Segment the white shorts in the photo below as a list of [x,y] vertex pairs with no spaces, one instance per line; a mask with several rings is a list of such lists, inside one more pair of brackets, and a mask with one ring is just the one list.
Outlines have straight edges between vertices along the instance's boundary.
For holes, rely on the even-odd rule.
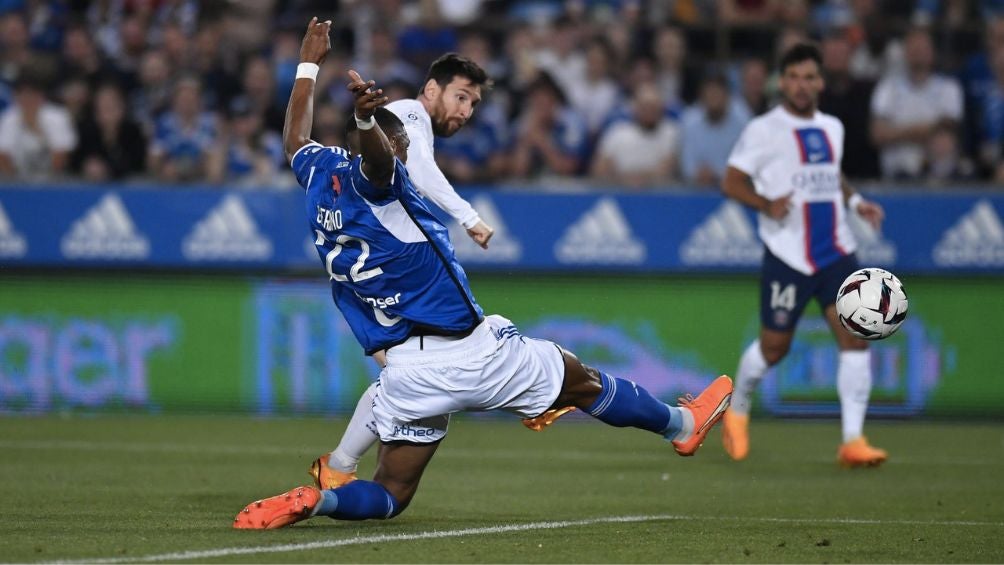
[[506,410],[524,418],[536,417],[549,409],[557,398],[564,380],[564,361],[559,349],[553,342],[523,337],[509,319],[494,315],[487,317],[471,334],[463,338],[426,336],[412,338],[387,350],[387,365],[381,373],[373,402],[373,413],[381,441],[405,441],[415,443],[430,443],[441,440],[447,433],[449,414],[460,411]]

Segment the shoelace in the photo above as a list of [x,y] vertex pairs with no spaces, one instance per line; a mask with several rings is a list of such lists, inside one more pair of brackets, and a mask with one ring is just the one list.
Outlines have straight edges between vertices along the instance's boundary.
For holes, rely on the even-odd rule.
[[696,399],[691,393],[686,393],[685,396],[678,397],[678,405],[682,407],[692,408]]

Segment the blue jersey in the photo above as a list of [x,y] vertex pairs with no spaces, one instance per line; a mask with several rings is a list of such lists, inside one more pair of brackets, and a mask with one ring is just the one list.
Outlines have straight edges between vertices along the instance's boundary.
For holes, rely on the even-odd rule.
[[374,187],[362,173],[362,157],[351,158],[344,149],[311,144],[300,149],[292,158],[292,168],[300,185],[307,189],[306,210],[315,245],[331,280],[333,299],[367,354],[396,345],[413,335],[448,335],[468,332],[483,319],[483,311],[474,299],[465,273],[455,257],[447,229],[432,213],[416,191],[403,164],[395,159],[395,170],[390,184],[384,188]]

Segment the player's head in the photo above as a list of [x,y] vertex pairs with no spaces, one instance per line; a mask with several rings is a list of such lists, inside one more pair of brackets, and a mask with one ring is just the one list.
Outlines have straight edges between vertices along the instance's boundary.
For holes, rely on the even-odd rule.
[[456,133],[471,117],[475,108],[482,98],[482,90],[486,90],[492,86],[492,82],[485,71],[476,63],[470,59],[454,53],[447,53],[432,63],[427,74],[420,96],[431,118],[433,132],[436,136],[449,137]]
[[[381,106],[374,113],[374,119],[389,140],[396,156],[403,163],[407,163],[407,153],[410,142],[409,138],[402,122],[394,113]],[[346,132],[346,137],[351,153],[359,154],[361,150],[358,128],[354,117],[350,116],[347,121]]]
[[779,85],[784,104],[788,110],[800,115],[811,116],[816,110],[819,95],[825,87],[821,72],[822,58],[819,50],[815,45],[808,43],[797,43],[782,54],[779,64],[780,79]]

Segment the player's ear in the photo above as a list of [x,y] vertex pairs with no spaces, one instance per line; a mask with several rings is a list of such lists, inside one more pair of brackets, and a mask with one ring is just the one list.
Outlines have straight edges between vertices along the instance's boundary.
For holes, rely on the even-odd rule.
[[434,79],[430,78],[426,83],[424,87],[422,92],[425,97],[429,99],[435,99],[439,94],[440,88],[438,82]]

